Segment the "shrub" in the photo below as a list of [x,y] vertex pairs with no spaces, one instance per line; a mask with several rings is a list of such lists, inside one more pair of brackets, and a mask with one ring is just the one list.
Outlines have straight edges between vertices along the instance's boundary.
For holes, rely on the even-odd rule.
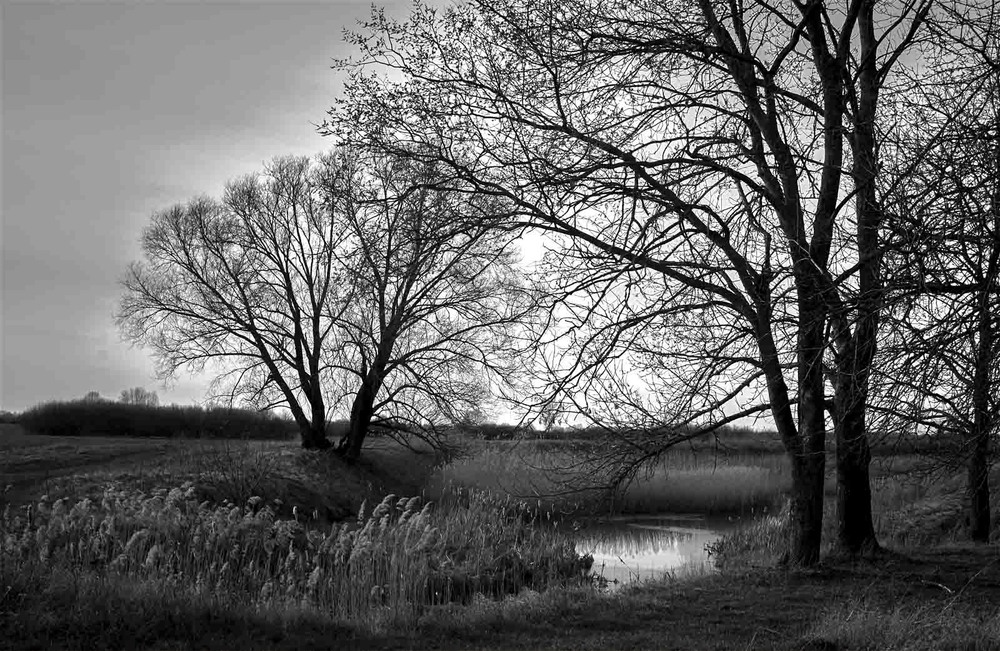
[[91,435],[114,436],[198,438],[286,439],[294,437],[297,432],[294,422],[270,414],[241,409],[219,408],[204,409],[197,406],[173,406],[163,407],[118,403],[107,401],[50,402],[38,405],[23,413],[19,422],[29,431],[39,434],[63,436],[84,436]]

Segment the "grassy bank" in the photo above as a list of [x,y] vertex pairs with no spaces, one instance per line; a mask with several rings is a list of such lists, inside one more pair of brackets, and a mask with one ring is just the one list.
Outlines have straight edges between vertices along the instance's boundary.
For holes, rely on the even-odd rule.
[[[783,456],[751,450],[685,450],[669,456],[615,498],[617,507],[634,512],[743,512],[769,508],[760,532],[745,533],[746,548],[763,552],[755,562],[733,562],[719,574],[600,592],[578,581],[585,565],[563,538],[531,521],[539,508],[580,514],[608,508],[611,497],[598,491],[559,492],[579,469],[572,442],[475,442],[454,460],[374,440],[361,464],[347,467],[332,455],[302,452],[292,441],[239,442],[40,437],[0,427],[0,473],[11,486],[0,504],[8,509],[0,525],[0,648],[290,648],[595,649],[611,648],[710,649],[998,648],[1000,601],[1000,557],[995,546],[938,546],[960,538],[959,477],[926,474],[912,457],[873,465],[876,520],[882,541],[900,551],[858,564],[827,563],[805,572],[769,566],[780,541],[782,512],[773,510],[788,482]],[[826,488],[831,499],[835,489],[831,474]]]
[[[531,526],[517,509],[480,495],[461,508],[436,509],[417,498],[386,497],[371,509],[362,509],[355,520],[328,528],[308,528],[296,519],[282,519],[261,499],[252,499],[244,506],[225,504],[214,506],[197,500],[192,484],[148,494],[108,488],[99,501],[43,500],[24,509],[6,509],[0,522],[0,584],[5,585],[0,612],[10,613],[7,629],[28,646],[51,634],[48,603],[83,605],[97,595],[125,591],[156,621],[172,615],[155,613],[157,608],[174,599],[276,619],[288,613],[309,619],[324,618],[335,624],[370,633],[415,623],[430,606],[469,601],[477,594],[490,598],[582,580],[588,564],[574,552],[572,545],[549,530]],[[87,646],[127,648],[146,640],[133,638],[87,639]],[[65,620],[55,633],[68,636]],[[111,631],[128,625],[112,621]]]
[[606,595],[586,588],[527,590],[501,600],[475,599],[470,603],[429,606],[417,620],[371,632],[339,623],[332,617],[298,606],[264,609],[227,603],[212,595],[193,598],[149,585],[70,577],[37,596],[27,615],[0,610],[0,628],[17,636],[0,636],[0,648],[25,648],[29,641],[20,625],[31,627],[35,648],[126,648],[381,649],[601,649],[624,648],[661,649],[973,649],[996,649],[1000,644],[995,623],[1000,603],[1000,576],[995,549],[962,547],[924,551],[863,564],[827,564],[810,571],[763,570],[638,586]]
[[363,502],[375,503],[389,493],[419,495],[442,458],[429,449],[413,451],[384,438],[371,442],[362,461],[350,467],[334,455],[317,455],[302,450],[294,441],[266,441],[196,440],[117,437],[66,437],[34,435],[15,425],[0,425],[0,510],[5,504],[22,505],[48,495],[51,500],[66,498],[74,502],[85,497],[97,500],[109,484],[145,492],[192,482],[201,501],[243,503],[252,496],[262,497],[269,503],[279,499],[278,515],[290,517],[295,506],[326,524],[354,516]]

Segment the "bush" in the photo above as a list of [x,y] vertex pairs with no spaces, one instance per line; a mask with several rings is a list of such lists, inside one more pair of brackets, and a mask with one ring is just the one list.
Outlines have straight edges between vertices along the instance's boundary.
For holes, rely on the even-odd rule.
[[294,422],[270,414],[241,409],[219,408],[204,409],[197,406],[176,406],[162,407],[118,403],[106,401],[45,402],[24,412],[20,418],[21,425],[33,433],[60,436],[87,436],[91,435],[180,438],[231,438],[260,440],[271,439],[287,440],[296,437],[297,429]]
[[18,414],[12,412],[6,411],[0,411],[0,424],[15,424],[19,422],[19,418]]

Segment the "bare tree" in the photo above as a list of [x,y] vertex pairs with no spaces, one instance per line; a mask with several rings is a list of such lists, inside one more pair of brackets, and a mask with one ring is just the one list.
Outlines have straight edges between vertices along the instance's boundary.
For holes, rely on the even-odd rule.
[[[1000,424],[1000,113],[1000,18],[997,7],[970,4],[954,7],[937,21],[921,88],[919,128],[906,129],[909,151],[927,150],[917,160],[910,173],[894,188],[891,221],[895,234],[886,257],[901,271],[890,297],[889,325],[873,403],[881,429],[890,432],[905,430],[938,435],[946,453],[945,462],[965,465],[969,533],[972,540],[987,541],[990,533],[989,469],[992,463],[992,444]],[[930,127],[941,136],[929,140],[927,135]]]
[[[119,401],[125,404],[146,406],[150,406],[154,407],[159,405],[159,400],[156,392],[150,392],[142,387],[135,387],[129,389],[123,390],[120,395]],[[91,394],[96,393],[91,391],[85,399],[91,399]],[[100,401],[100,396],[98,395],[94,401]]]
[[[851,553],[877,548],[871,516],[866,408],[869,379],[883,301],[880,240],[885,231],[879,194],[879,141],[885,127],[879,98],[894,89],[895,73],[928,17],[931,2],[879,3],[857,0],[840,7],[824,1],[575,2],[500,0],[436,11],[420,4],[403,24],[377,13],[354,40],[363,54],[342,66],[350,73],[346,96],[332,109],[325,129],[345,142],[441,163],[463,182],[511,201],[528,221],[568,242],[565,260],[577,273],[562,295],[587,298],[564,311],[577,314],[576,323],[555,325],[572,339],[585,319],[593,328],[576,339],[601,351],[555,367],[571,377],[592,368],[602,380],[584,384],[590,392],[625,394],[627,405],[640,400],[642,388],[615,378],[632,372],[684,399],[672,416],[663,400],[667,423],[700,422],[710,428],[737,397],[752,402],[738,413],[769,409],[791,461],[793,483],[791,560],[804,565],[818,561],[822,521],[827,409],[832,415],[837,447],[839,545]],[[656,378],[670,366],[657,360],[687,360],[681,384]],[[648,458],[678,439],[669,435],[655,444],[647,441],[637,459]],[[706,385],[716,389],[701,405],[687,406]],[[640,438],[627,436],[620,449],[633,451]],[[610,373],[598,370],[614,359],[622,365]]]
[[324,426],[331,411],[349,412],[352,425],[337,449],[348,459],[357,458],[372,423],[429,437],[440,422],[486,399],[487,375],[510,361],[496,353],[504,348],[505,328],[517,319],[523,306],[511,251],[513,234],[496,230],[499,202],[470,194],[434,190],[434,166],[353,156],[341,150],[313,162],[304,158],[278,158],[263,173],[229,183],[222,202],[202,198],[155,215],[142,240],[147,263],[131,265],[118,319],[127,337],[154,350],[164,377],[184,368],[217,370],[216,390],[224,389],[230,402],[241,399],[260,408],[288,407],[298,425],[305,448],[329,448]]
[[197,372],[216,362],[220,373],[216,387],[228,387],[230,403],[239,397],[262,408],[286,405],[300,428],[303,448],[329,447],[325,434],[326,406],[323,393],[325,344],[334,325],[329,315],[350,303],[353,284],[333,265],[334,253],[343,236],[325,208],[323,192],[305,158],[280,158],[270,164],[263,175],[247,176],[228,185],[222,201],[198,198],[154,215],[141,240],[146,262],[132,264],[123,283],[125,290],[117,320],[126,337],[153,350],[161,377],[170,377],[184,367]]
[[340,152],[326,158],[330,204],[345,238],[337,254],[338,263],[353,279],[355,294],[349,307],[331,316],[337,325],[337,341],[328,354],[336,403],[349,406],[350,426],[340,444],[346,458],[356,458],[372,424],[388,431],[400,430],[435,441],[441,425],[460,421],[492,400],[490,384],[509,381],[515,371],[512,340],[518,325],[531,312],[531,300],[515,261],[515,235],[498,200],[477,193],[436,186],[441,180],[436,165],[381,157],[362,159]]

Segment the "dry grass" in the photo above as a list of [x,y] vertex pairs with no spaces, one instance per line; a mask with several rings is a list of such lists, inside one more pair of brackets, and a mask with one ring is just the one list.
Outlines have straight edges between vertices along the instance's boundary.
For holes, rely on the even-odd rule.
[[[148,494],[109,487],[99,501],[42,500],[23,509],[6,509],[0,522],[0,572],[5,592],[0,595],[0,611],[17,614],[20,625],[30,627],[40,593],[79,610],[82,599],[92,600],[116,590],[156,605],[180,598],[187,603],[280,619],[289,613],[376,631],[415,623],[428,608],[442,604],[471,601],[476,594],[495,597],[584,579],[589,560],[578,555],[571,544],[549,529],[531,526],[514,507],[494,502],[482,494],[470,494],[466,506],[437,511],[417,498],[387,497],[370,510],[362,509],[356,520],[324,529],[305,527],[306,513],[289,520],[278,518],[273,507],[254,497],[244,506],[228,504],[213,507],[196,499],[193,485]],[[170,608],[161,617],[171,617]]]
[[745,516],[767,513],[779,505],[790,484],[787,462],[783,455],[735,452],[722,456],[707,452],[695,453],[680,450],[670,453],[650,472],[640,474],[635,482],[627,488],[616,504],[625,513],[675,513],[730,514]]
[[0,506],[25,504],[46,495],[75,501],[87,497],[98,501],[109,483],[145,492],[193,481],[200,499],[221,503],[224,499],[241,504],[254,494],[268,501],[281,500],[278,514],[289,518],[295,505],[309,513],[315,511],[328,523],[352,517],[363,501],[379,500],[388,493],[420,495],[428,477],[440,459],[428,449],[416,452],[387,439],[372,440],[361,463],[349,466],[335,455],[305,452],[295,442],[261,441],[134,439],[119,437],[54,437],[28,434],[16,426],[0,426],[0,490],[10,486],[0,498]]
[[630,485],[614,493],[601,486],[587,486],[587,466],[581,463],[580,454],[567,445],[555,447],[540,442],[528,441],[514,445],[504,442],[481,444],[464,456],[440,468],[432,478],[428,491],[430,495],[442,495],[452,491],[471,488],[526,501],[541,510],[562,513],[592,513],[611,510],[624,513],[689,513],[751,515],[768,512],[778,503],[790,483],[784,456],[776,454],[732,452],[724,456],[707,451],[697,452],[678,450],[670,453],[654,467],[641,471]]
[[878,649],[888,651],[921,651],[927,649],[956,649],[964,651],[984,651],[1000,648],[1000,612],[994,609],[968,609],[967,604],[957,608],[947,605],[905,603],[901,605],[874,605],[856,601],[827,610],[803,637],[806,645],[821,648],[852,649]]

